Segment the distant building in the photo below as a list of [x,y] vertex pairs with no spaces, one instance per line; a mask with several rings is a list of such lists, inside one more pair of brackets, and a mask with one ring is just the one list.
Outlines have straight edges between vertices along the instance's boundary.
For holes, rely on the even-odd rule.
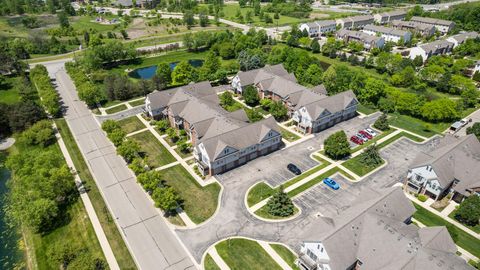
[[449,136],[445,138],[440,147],[432,151],[420,153],[409,170],[405,184],[408,190],[412,191],[418,194],[424,194],[435,200],[439,200],[448,194],[452,194],[452,199],[458,202],[471,195],[480,195],[480,143],[475,135],[471,134],[459,139]]
[[411,21],[428,24],[434,26],[437,30],[443,34],[445,34],[451,31],[455,27],[455,23],[452,21],[423,17],[414,16],[409,20]]
[[455,44],[451,42],[446,40],[438,40],[430,43],[423,44],[418,46],[411,49],[410,52],[409,58],[411,59],[415,59],[415,57],[420,56],[422,57],[423,61],[425,61],[430,57],[434,55],[439,55],[446,54],[451,52]]
[[298,28],[302,31],[307,30],[307,33],[308,31],[310,37],[317,37],[325,34],[331,32],[335,32],[336,30],[336,22],[333,20],[326,20],[322,21],[317,21],[313,22],[303,23]]
[[148,95],[145,102],[145,108],[149,116],[158,119],[167,119],[172,127],[178,130],[185,130],[194,147],[194,156],[201,173],[205,175],[212,175],[222,173],[244,164],[253,159],[279,149],[282,145],[281,134],[275,120],[271,117],[254,123],[250,123],[246,114],[242,109],[232,112],[225,111],[219,104],[219,99],[215,90],[208,82],[200,82],[162,91],[156,91]]
[[395,11],[387,12],[375,14],[374,15],[373,14],[375,23],[382,24],[390,23],[391,21],[396,20],[404,20],[406,16],[407,12],[403,10],[397,10]]
[[471,31],[473,32],[468,32],[462,33],[448,37],[446,40],[451,42],[454,43],[454,48],[458,46],[459,45],[463,44],[466,40],[470,39],[474,39],[480,37],[480,36],[477,32]]
[[410,32],[402,30],[387,27],[374,25],[366,25],[362,31],[363,32],[373,36],[381,35],[387,42],[393,42],[398,43],[401,39],[405,42],[409,42],[411,39],[412,34]]
[[339,39],[343,39],[346,43],[353,42],[358,42],[362,44],[366,50],[369,50],[375,48],[381,48],[383,47],[385,43],[385,39],[383,37],[379,37],[362,32],[358,31],[354,31],[342,29],[336,33],[336,37]]
[[335,24],[340,25],[341,28],[346,29],[359,29],[366,25],[371,24],[374,22],[374,17],[371,15],[359,15],[361,16],[356,16],[338,19],[337,19]]
[[391,22],[392,27],[396,29],[404,30],[419,34],[424,37],[426,38],[430,37],[435,34],[435,27],[432,25],[417,22],[411,21],[405,21],[395,20]]
[[281,101],[288,110],[288,114],[293,120],[298,129],[305,133],[311,133],[318,132],[355,116],[358,104],[355,95],[351,90],[331,96],[327,96],[327,92],[324,86],[320,85],[310,89],[298,84],[294,75],[287,72],[284,68],[282,64],[257,69],[238,73],[232,81],[232,85],[237,92],[241,93],[244,87],[251,85],[256,88],[260,97],[269,99],[275,101]]
[[381,196],[365,199],[339,216],[330,220],[333,225],[332,229],[326,228],[318,235],[308,235],[308,240],[302,242],[297,263],[301,270],[311,270],[400,269],[423,270],[427,269],[436,270],[446,269],[455,270],[474,269],[456,254],[457,248],[446,227],[428,227],[420,228],[409,221],[415,210],[410,200],[406,198],[401,188],[396,187],[385,191]]

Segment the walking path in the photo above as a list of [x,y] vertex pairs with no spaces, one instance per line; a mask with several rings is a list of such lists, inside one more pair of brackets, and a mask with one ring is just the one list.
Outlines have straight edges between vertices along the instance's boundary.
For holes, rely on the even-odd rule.
[[[456,245],[458,250],[461,254],[460,256],[468,262],[470,260],[478,261],[478,258],[462,248],[460,246]],[[413,221],[421,228],[427,227],[422,223],[414,218],[412,218],[412,222]]]
[[264,241],[257,241],[260,245],[272,258],[282,269],[287,270],[293,270],[288,264],[288,263],[284,261],[282,257],[280,257],[276,251],[270,246],[270,244]]
[[443,213],[436,210],[431,207],[430,205],[432,201],[430,200],[425,201],[427,202],[422,202],[407,192],[404,192],[407,197],[408,198],[412,201],[420,205],[425,208],[425,209],[438,216],[439,216],[449,222],[476,238],[480,239],[480,234],[477,233],[455,220],[449,217],[448,214]]
[[[96,235],[101,247],[110,269],[115,270],[120,270],[118,263],[114,255],[111,247],[104,232],[97,215],[88,195],[78,174],[70,155],[62,138],[59,132],[56,132],[57,141],[64,156],[67,164],[75,173],[75,182],[81,198],[86,210],[93,227]],[[54,122],[53,127],[54,125],[55,130],[58,130]]]

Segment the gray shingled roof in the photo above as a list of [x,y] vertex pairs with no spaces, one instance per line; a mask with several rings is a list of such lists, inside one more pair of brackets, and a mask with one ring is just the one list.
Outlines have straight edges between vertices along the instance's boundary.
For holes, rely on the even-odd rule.
[[292,76],[292,74],[289,74],[287,70],[283,66],[283,64],[271,65],[273,66],[267,65],[262,68],[246,71],[240,71],[237,75],[240,79],[242,86],[245,86],[258,83],[263,80],[269,79],[277,77],[283,77],[289,80],[292,80],[296,82],[295,76]]
[[368,20],[372,20],[375,18],[371,15],[361,15],[357,16],[354,16],[346,18],[347,19],[348,19],[355,23],[356,22],[364,21]]
[[404,223],[415,211],[413,205],[405,196],[401,188],[397,187],[386,190],[379,196],[358,203],[334,220],[335,226],[322,237],[318,238],[325,248],[330,259],[329,265],[332,270],[347,269],[358,260],[362,262],[361,269],[403,269],[422,270],[427,269],[432,270],[441,269],[450,270],[471,269],[463,259],[455,255],[456,247],[447,230],[443,227],[418,228],[414,225],[408,225]]
[[402,37],[406,35],[407,33],[407,31],[405,31],[388,27],[373,25],[374,24],[369,24],[364,27],[364,30],[371,30],[369,31],[377,32],[383,34],[400,36]]
[[465,194],[467,189],[480,186],[480,141],[472,134],[458,139],[451,138],[447,139],[453,142],[428,152],[421,152],[414,161],[412,168],[422,167],[430,165],[437,176],[439,181],[443,188],[449,186],[455,178],[460,181],[454,188],[458,193]]
[[332,20],[322,20],[318,21],[315,21],[316,24],[320,27],[325,26],[336,25],[336,21]]
[[437,40],[432,42],[420,45],[419,47],[421,47],[427,54],[431,52],[434,52],[440,49],[445,49],[451,47],[452,49],[454,45],[452,42],[445,40]]
[[454,39],[459,43],[463,43],[465,40],[470,39],[474,39],[480,36],[479,35],[477,32],[471,31],[473,32],[468,32],[462,33],[449,37]]
[[426,17],[422,17],[414,16],[409,20],[428,24],[439,25],[448,26],[454,23],[453,21],[438,19]]
[[413,28],[422,31],[430,31],[430,30],[435,27],[432,25],[414,21],[408,21],[394,20],[391,22],[393,26],[400,27],[404,27]]
[[366,43],[376,42],[381,39],[383,38],[381,37],[373,36],[360,31],[355,31],[344,29],[342,29],[337,32],[337,36],[338,36],[342,38],[347,37],[354,38]]
[[314,120],[318,118],[322,113],[333,114],[339,112],[343,110],[348,106],[353,103],[358,103],[355,95],[352,90],[348,90],[337,94],[332,96],[325,97],[318,100],[310,101],[305,104],[298,104],[296,109],[300,109],[301,107],[305,107],[305,108],[309,114]]

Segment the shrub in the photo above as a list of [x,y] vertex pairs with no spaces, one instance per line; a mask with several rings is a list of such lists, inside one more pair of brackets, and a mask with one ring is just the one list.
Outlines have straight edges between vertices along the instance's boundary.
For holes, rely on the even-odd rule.
[[385,131],[389,129],[390,128],[389,126],[388,119],[386,114],[382,114],[375,122],[372,126],[382,131]]
[[42,65],[37,65],[31,69],[30,73],[30,77],[38,92],[41,99],[41,103],[44,107],[48,113],[54,116],[58,116],[61,112],[61,108],[58,94],[51,83],[46,67]]
[[423,194],[419,194],[417,197],[419,201],[423,202],[427,201],[428,198],[429,197]]
[[471,196],[464,200],[460,205],[458,209],[455,213],[455,219],[463,223],[471,226],[475,226],[479,224],[480,216],[480,198],[479,196],[471,195]]

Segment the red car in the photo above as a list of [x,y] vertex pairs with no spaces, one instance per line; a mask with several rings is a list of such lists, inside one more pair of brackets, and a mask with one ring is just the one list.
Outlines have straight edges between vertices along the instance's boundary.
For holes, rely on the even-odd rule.
[[350,139],[350,141],[351,141],[358,145],[362,145],[364,143],[363,140],[362,140],[356,136],[352,136]]
[[364,130],[362,130],[358,132],[363,135],[369,139],[369,140],[373,138],[373,136]]

